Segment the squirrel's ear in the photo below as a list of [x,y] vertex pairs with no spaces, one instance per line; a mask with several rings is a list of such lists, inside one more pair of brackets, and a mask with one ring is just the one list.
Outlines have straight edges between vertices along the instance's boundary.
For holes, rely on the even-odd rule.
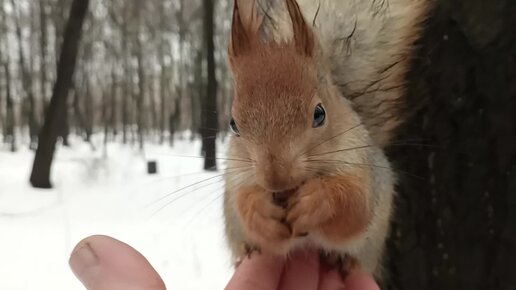
[[229,48],[229,56],[232,58],[240,56],[259,43],[259,31],[263,21],[263,16],[259,15],[256,10],[256,0],[234,0],[234,5],[232,23]]
[[310,57],[313,56],[314,50],[314,37],[312,29],[308,26],[305,20],[298,4],[296,0],[286,0],[287,8],[292,22],[293,28],[293,37],[294,43],[298,51],[303,54]]

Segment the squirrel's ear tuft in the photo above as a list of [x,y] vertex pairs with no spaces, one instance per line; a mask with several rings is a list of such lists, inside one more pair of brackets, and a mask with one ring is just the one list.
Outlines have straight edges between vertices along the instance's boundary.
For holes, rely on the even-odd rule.
[[234,5],[229,50],[229,54],[230,58],[234,58],[240,56],[251,49],[254,46],[259,44],[259,31],[263,21],[263,16],[259,15],[256,9],[256,0],[234,0]]
[[308,26],[305,20],[298,4],[296,0],[286,0],[287,8],[292,22],[293,30],[293,39],[297,50],[301,53],[307,56],[312,57],[314,52],[314,37],[312,29]]

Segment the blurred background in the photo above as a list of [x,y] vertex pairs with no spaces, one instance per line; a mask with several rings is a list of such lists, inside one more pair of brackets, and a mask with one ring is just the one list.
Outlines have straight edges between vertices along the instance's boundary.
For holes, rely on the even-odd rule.
[[[69,253],[78,241],[90,234],[107,234],[127,242],[142,252],[162,275],[170,289],[223,289],[231,273],[228,254],[223,237],[221,204],[223,189],[222,176],[232,91],[231,76],[227,68],[226,45],[231,16],[232,0],[0,0],[0,289],[82,289],[67,266]],[[425,25],[408,80],[407,122],[388,153],[399,175],[398,195],[385,262],[386,289],[516,289],[516,142],[516,4],[510,1],[436,0],[434,9]]]
[[222,289],[229,276],[230,265],[223,238],[221,207],[223,158],[215,154],[223,155],[230,101],[232,97],[231,81],[226,65],[227,31],[230,23],[231,1],[172,0],[168,1],[36,0],[0,0],[0,261],[0,289],[82,289],[67,266],[69,253],[80,239],[92,234],[108,234],[131,244],[147,256],[174,289]]

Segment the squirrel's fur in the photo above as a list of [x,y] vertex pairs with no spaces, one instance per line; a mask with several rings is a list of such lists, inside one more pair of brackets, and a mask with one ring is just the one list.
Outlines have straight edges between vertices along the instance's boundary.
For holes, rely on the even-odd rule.
[[[363,271],[377,274],[391,214],[395,178],[383,151],[401,121],[405,76],[410,63],[413,45],[419,33],[420,25],[426,14],[426,0],[236,0],[228,55],[235,82],[235,99],[231,111],[241,135],[232,137],[229,144],[225,199],[226,236],[236,262],[252,247],[285,255],[297,247],[315,247],[333,255],[354,257]],[[319,128],[312,128],[313,109],[319,104],[324,106],[328,120]],[[289,193],[288,204],[282,208],[272,202],[274,192]]]

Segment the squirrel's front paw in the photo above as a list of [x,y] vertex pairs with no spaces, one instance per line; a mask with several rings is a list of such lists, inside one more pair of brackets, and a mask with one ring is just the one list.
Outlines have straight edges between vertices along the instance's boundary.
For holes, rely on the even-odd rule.
[[325,195],[326,195],[322,178],[314,178],[309,181],[299,188],[295,195],[291,197],[287,210],[287,216],[286,220],[291,227],[293,232],[293,236],[302,236],[308,233],[326,223],[335,215],[335,207]]
[[290,229],[284,222],[286,214],[285,209],[273,203],[271,194],[256,186],[254,187],[246,187],[240,189],[238,197],[238,209],[244,224],[244,228],[248,236],[252,243],[271,251],[281,251],[283,242],[284,244],[292,235]]
[[321,258],[322,262],[332,268],[338,270],[343,277],[345,277],[351,273],[360,270],[361,266],[358,260],[354,257],[348,254],[336,253],[322,253]]
[[287,209],[287,222],[291,225],[294,236],[298,236],[308,233],[317,233],[323,236],[329,243],[340,244],[348,240],[366,229],[370,216],[367,198],[361,178],[350,175],[341,175],[337,176],[333,176],[313,178],[300,187],[298,191],[292,198]]

